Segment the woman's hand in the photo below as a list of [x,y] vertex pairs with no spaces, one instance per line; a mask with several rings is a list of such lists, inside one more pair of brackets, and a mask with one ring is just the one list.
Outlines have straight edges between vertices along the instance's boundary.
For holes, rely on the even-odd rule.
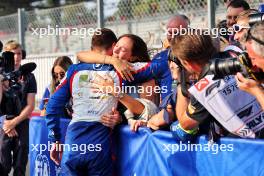
[[147,122],[142,120],[139,120],[129,119],[128,122],[130,125],[130,130],[134,132],[136,132],[137,131],[139,127],[143,126],[147,126]]
[[114,81],[112,77],[108,75],[105,75],[105,77],[103,77],[97,74],[95,79],[91,82],[93,83],[92,86],[93,92],[97,92],[109,94],[116,96],[115,92],[115,88]]
[[112,62],[114,67],[115,67],[115,69],[119,72],[121,76],[124,80],[133,81],[134,79],[133,74],[132,76],[132,72],[135,72],[134,68],[133,70],[133,65],[129,62],[125,60],[116,58],[114,58]]
[[162,117],[160,112],[158,113],[153,115],[149,120],[147,124],[147,127],[151,128],[153,130],[159,130],[160,128],[161,127],[165,125],[166,125],[166,123],[163,117],[163,115]]

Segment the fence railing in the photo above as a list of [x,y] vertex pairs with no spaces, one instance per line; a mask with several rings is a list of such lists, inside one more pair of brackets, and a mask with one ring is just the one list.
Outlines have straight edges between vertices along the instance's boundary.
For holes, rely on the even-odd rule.
[[[42,10],[26,11],[22,22],[26,27],[25,36],[25,44],[27,52],[31,54],[36,54],[77,51],[90,48],[91,35],[84,35],[85,30],[96,28],[98,23],[97,12],[97,0],[92,0],[92,1],[61,7]],[[138,35],[148,41],[151,32],[152,40],[152,45],[159,45],[161,40],[165,38],[164,30],[163,29],[169,17],[175,14],[180,13],[187,15],[190,18],[192,26],[207,27],[208,23],[207,16],[207,0],[175,0],[104,0],[104,6],[103,10],[105,27],[113,29],[116,34],[119,35],[126,33],[133,33]],[[9,40],[12,39],[18,40],[18,15],[16,14],[0,17],[0,40],[4,43]],[[224,0],[215,0],[216,12],[216,22],[225,18],[225,9]],[[55,29],[60,29],[64,31],[63,35],[49,34],[41,36],[35,34],[34,30],[38,29],[38,32],[46,30],[48,30],[48,27]],[[257,8],[259,4],[264,2],[264,0],[247,0],[250,4],[251,8]]]

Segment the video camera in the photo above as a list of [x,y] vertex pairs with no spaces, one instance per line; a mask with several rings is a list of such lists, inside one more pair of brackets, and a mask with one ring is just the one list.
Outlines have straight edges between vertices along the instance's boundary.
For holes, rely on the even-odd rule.
[[11,119],[16,116],[21,112],[22,108],[21,102],[22,96],[22,86],[20,82],[22,76],[25,76],[32,72],[36,68],[36,64],[34,63],[28,63],[23,65],[17,70],[15,70],[14,55],[14,54],[15,53],[6,51],[2,53],[2,56],[0,56],[0,75],[2,75],[2,81],[8,81],[9,85],[8,89],[3,92],[3,97],[1,103],[1,114],[6,116],[5,119]]
[[211,62],[209,66],[209,74],[213,74],[214,76],[213,80],[214,79],[221,79],[229,75],[234,75],[238,72],[241,72],[245,77],[253,79],[259,81],[263,81],[264,79],[264,72],[257,68],[253,67],[252,63],[247,53],[243,52],[245,53],[240,54],[236,57],[231,57],[231,55],[227,52],[223,52],[221,53],[220,54],[220,58],[214,58]]
[[22,75],[26,75],[30,73],[35,70],[36,66],[36,64],[34,63],[28,63],[23,65],[18,69],[20,70],[14,70],[14,53],[12,52],[7,51],[2,53],[2,56],[0,56],[0,75],[1,73],[3,77],[3,81],[4,81],[8,80],[10,88],[17,89],[19,89],[21,85],[19,84],[19,80]]

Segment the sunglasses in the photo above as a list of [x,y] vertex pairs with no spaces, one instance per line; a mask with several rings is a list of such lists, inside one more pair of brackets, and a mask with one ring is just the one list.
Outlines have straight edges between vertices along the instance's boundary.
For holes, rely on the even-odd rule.
[[54,71],[53,76],[53,77],[57,79],[58,77],[59,79],[59,75],[61,79],[62,78],[65,76],[65,72],[55,73]]
[[246,37],[246,41],[253,40],[258,43],[262,45],[264,45],[264,41],[262,41],[259,39],[258,39],[251,34],[250,29],[247,33]]
[[250,27],[248,26],[243,26],[236,24],[233,25],[233,29],[235,32],[239,32],[243,29],[250,29]]

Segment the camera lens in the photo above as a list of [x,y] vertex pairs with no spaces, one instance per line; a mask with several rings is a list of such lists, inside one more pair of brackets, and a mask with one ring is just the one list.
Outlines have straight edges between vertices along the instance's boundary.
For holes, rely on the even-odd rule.
[[259,22],[263,21],[264,17],[264,13],[255,13],[257,14],[253,14],[249,15],[249,25],[251,26],[258,22]]
[[238,72],[242,71],[242,67],[239,61],[235,58],[229,58],[227,59],[216,59],[211,63],[210,68],[209,67],[210,72],[214,74],[216,79],[220,79],[224,77],[225,76],[229,75],[233,75],[237,73]]

